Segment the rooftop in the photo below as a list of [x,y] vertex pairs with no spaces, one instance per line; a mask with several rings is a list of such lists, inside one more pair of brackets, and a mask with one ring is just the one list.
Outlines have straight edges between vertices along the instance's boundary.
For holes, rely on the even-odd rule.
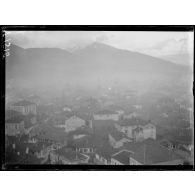
[[143,164],[149,165],[166,162],[169,161],[182,159],[182,157],[171,150],[169,150],[166,148],[162,146],[156,141],[152,139],[149,138],[149,139],[142,141],[144,142],[136,143],[131,143],[125,144],[124,148],[128,150],[133,152],[132,157],[133,158],[139,162]]
[[96,151],[96,153],[108,160],[110,160],[111,156],[120,150],[118,149],[116,149],[111,146],[109,145],[111,144],[106,143],[101,147],[99,147]]
[[56,142],[63,142],[67,140],[67,135],[64,131],[63,129],[55,128],[51,126],[43,124],[35,128],[30,132],[31,134],[31,136],[35,136],[39,139],[42,140],[48,140]]
[[131,152],[127,150],[124,150],[120,151],[120,152],[113,155],[112,154],[112,158],[113,158],[120,162],[124,165],[129,165],[129,158],[131,154],[132,156],[132,152]]
[[23,116],[19,115],[11,118],[6,119],[5,122],[6,123],[14,123],[12,124],[17,123],[21,123],[23,120],[24,122],[24,120]]
[[6,110],[5,113],[5,118],[8,119],[16,116],[21,115],[21,113],[17,111],[13,110]]
[[118,114],[114,111],[108,110],[102,110],[100,111],[95,113],[95,114],[99,115],[103,115],[114,114]]
[[122,133],[116,130],[114,130],[109,133],[116,141],[118,141],[125,137],[126,136]]
[[60,156],[62,156],[69,161],[72,161],[70,162],[74,161],[85,160],[87,157],[80,153],[76,152],[73,150],[69,148],[64,147],[62,148],[58,149],[60,150],[55,150],[54,153]]
[[25,100],[20,100],[22,101],[19,101],[13,104],[13,106],[24,106],[35,105],[35,103]]
[[143,128],[139,126],[137,127],[131,131],[133,132],[131,133],[136,133],[143,132]]
[[76,131],[69,132],[68,136],[69,134],[69,136],[76,135],[84,134],[91,135],[89,134],[93,133],[93,129],[87,126],[84,126],[77,128]]
[[124,126],[131,126],[140,125],[144,125],[148,124],[148,121],[146,121],[140,118],[134,117],[130,119],[125,119],[119,122],[119,125]]
[[83,137],[80,139],[74,141],[74,143],[75,147],[80,148],[96,148],[101,147],[104,143],[104,139],[103,141],[102,137],[96,136],[87,136]]

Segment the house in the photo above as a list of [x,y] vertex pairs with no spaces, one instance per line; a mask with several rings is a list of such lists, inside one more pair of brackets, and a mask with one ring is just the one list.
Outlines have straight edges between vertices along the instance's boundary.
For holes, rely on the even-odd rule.
[[88,126],[92,127],[92,120],[91,120],[87,118],[83,115],[80,115],[76,113],[67,111],[62,111],[64,112],[57,113],[52,117],[51,121],[53,126],[56,127],[60,128],[64,128],[64,131],[68,133],[74,131],[79,128],[83,126]]
[[21,137],[15,137],[5,149],[5,159],[6,163],[13,164],[40,164],[42,159],[37,157],[37,153],[38,153],[42,150],[43,146],[42,143],[36,144],[32,144],[27,142],[23,142],[20,138]]
[[37,120],[36,115],[30,113],[30,114],[22,116],[24,117],[24,123],[25,133],[27,134],[31,131],[33,127],[37,125]]
[[13,118],[14,117],[19,116],[22,114],[20,112],[13,110],[8,109],[8,110],[5,111],[5,119]]
[[134,111],[129,111],[131,112],[125,112],[123,115],[123,119],[131,119],[139,116],[139,114],[138,113]]
[[94,116],[94,120],[111,120],[118,121],[119,119],[119,113],[118,113],[114,111],[106,110],[102,110],[100,111],[95,113]]
[[51,163],[54,164],[58,164],[59,160],[62,164],[84,164],[88,163],[89,158],[88,156],[75,151],[69,148],[65,147],[61,148],[59,150],[55,150],[50,153]]
[[171,150],[174,149],[174,144],[170,141],[167,139],[163,139],[159,141],[160,145],[161,145],[165,147],[166,147],[166,148]]
[[132,153],[132,152],[127,150],[123,150],[119,152],[116,152],[118,153],[112,155],[111,160],[111,165],[129,165],[129,159]]
[[139,118],[134,118],[134,117],[130,119],[125,119],[116,123],[115,124],[116,129],[120,132],[122,132],[128,137],[132,139],[134,139],[134,141],[141,141],[145,139],[152,138],[152,139],[156,139],[156,129],[155,125],[150,122],[151,121],[146,121]]
[[144,126],[139,126],[132,130],[132,133],[134,141],[137,142],[142,141],[149,138],[156,139],[156,131],[155,126],[152,125],[152,124],[148,124]]
[[144,126],[142,126],[144,135],[143,134],[144,138],[145,139],[151,138],[155,140],[156,138],[156,129],[155,125],[150,122]]
[[71,138],[76,139],[80,139],[82,137],[90,135],[93,133],[93,129],[88,126],[83,126],[78,128],[74,131],[72,131],[68,133],[68,136]]
[[111,156],[115,153],[119,151],[117,148],[113,148],[110,144],[106,143],[104,145],[96,149],[95,154],[95,164],[110,165],[111,163]]
[[143,126],[147,124],[148,122],[144,120],[140,119],[142,118],[136,118],[134,117],[130,119],[125,119],[117,122],[116,121],[115,126],[118,130],[119,131],[125,133],[128,137],[133,138],[133,134],[132,133],[133,129],[135,129],[139,124],[139,126]]
[[24,100],[20,100],[22,101],[19,101],[15,103],[10,106],[10,109],[17,111],[24,115],[27,115],[31,113],[36,115],[36,104],[32,102]]
[[42,124],[33,128],[29,133],[29,138],[35,142],[39,141],[40,142],[48,143],[53,144],[60,144],[62,146],[67,145],[67,141],[68,137],[66,132],[64,132],[64,130],[60,128],[56,128],[48,125],[46,124]]
[[131,142],[132,140],[126,136],[124,136],[126,135],[122,133],[117,131],[118,130],[114,130],[110,132],[108,136],[109,142],[111,146],[115,148],[119,148],[123,146],[123,144],[127,142]]
[[133,138],[135,142],[143,141],[144,139],[144,131],[142,127],[140,126],[139,126],[134,129],[132,131]]
[[17,135],[23,133],[24,133],[25,128],[24,127],[24,120],[22,116],[17,116],[15,117],[10,118],[6,120],[5,121],[5,134],[8,135]]
[[65,128],[65,121],[71,117],[74,116],[74,113],[69,111],[62,111],[64,112],[56,113],[55,113],[53,117],[51,119],[52,124],[54,127]]
[[83,153],[86,154],[90,154],[95,152],[96,145],[94,137],[90,136],[83,136],[82,138],[78,139],[74,139],[74,144],[73,144],[77,152]]
[[[113,155],[111,161],[112,165],[113,164],[134,165],[177,165],[181,164],[182,165],[184,161],[184,158],[173,151],[166,148],[162,146],[156,141],[152,139],[147,139],[142,142],[134,143],[127,143],[122,150],[118,153]],[[124,151],[128,151],[129,152],[124,152]]]

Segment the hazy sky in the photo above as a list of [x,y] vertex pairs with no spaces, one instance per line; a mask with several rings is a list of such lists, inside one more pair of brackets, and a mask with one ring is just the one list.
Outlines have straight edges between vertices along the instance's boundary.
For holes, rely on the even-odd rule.
[[55,47],[65,49],[71,49],[80,47],[84,47],[89,44],[93,42],[101,42],[118,48],[125,49],[133,51],[137,51],[151,55],[155,56],[159,56],[186,52],[191,53],[193,52],[193,32],[140,32],[132,31],[128,32],[122,31],[63,31],[11,31],[11,34],[9,34],[12,43],[25,48],[34,47]]

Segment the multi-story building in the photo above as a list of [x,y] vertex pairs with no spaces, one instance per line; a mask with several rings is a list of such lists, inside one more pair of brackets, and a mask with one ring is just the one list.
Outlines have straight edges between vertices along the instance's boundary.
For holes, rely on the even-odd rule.
[[150,122],[135,118],[130,118],[132,119],[124,119],[124,120],[119,122],[115,124],[115,126],[117,129],[119,131],[123,133],[128,137],[132,139],[134,139],[134,141],[142,141],[149,138],[156,139],[156,129],[155,125]]
[[22,116],[18,116],[10,118],[5,121],[5,134],[8,135],[16,135],[24,132],[25,128],[24,127],[24,121]]
[[36,114],[36,104],[32,102],[24,100],[20,100],[22,101],[19,101],[15,103],[10,106],[10,109],[17,111],[24,115],[27,115],[31,113],[32,114]]

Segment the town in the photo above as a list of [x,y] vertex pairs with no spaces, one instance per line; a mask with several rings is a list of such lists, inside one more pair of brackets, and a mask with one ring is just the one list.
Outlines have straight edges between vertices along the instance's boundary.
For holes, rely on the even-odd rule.
[[6,164],[55,164],[113,165],[178,165],[193,164],[193,155],[194,151],[193,138],[193,133],[192,106],[188,101],[186,94],[174,96],[164,92],[169,90],[169,88],[143,92],[142,93],[134,88],[130,87],[121,87],[115,83],[109,86],[98,84],[92,89],[86,89],[80,86],[75,86],[67,85],[61,91],[52,89],[38,91],[31,89],[15,89],[13,80],[9,80],[6,85],[5,138],[5,156]]

